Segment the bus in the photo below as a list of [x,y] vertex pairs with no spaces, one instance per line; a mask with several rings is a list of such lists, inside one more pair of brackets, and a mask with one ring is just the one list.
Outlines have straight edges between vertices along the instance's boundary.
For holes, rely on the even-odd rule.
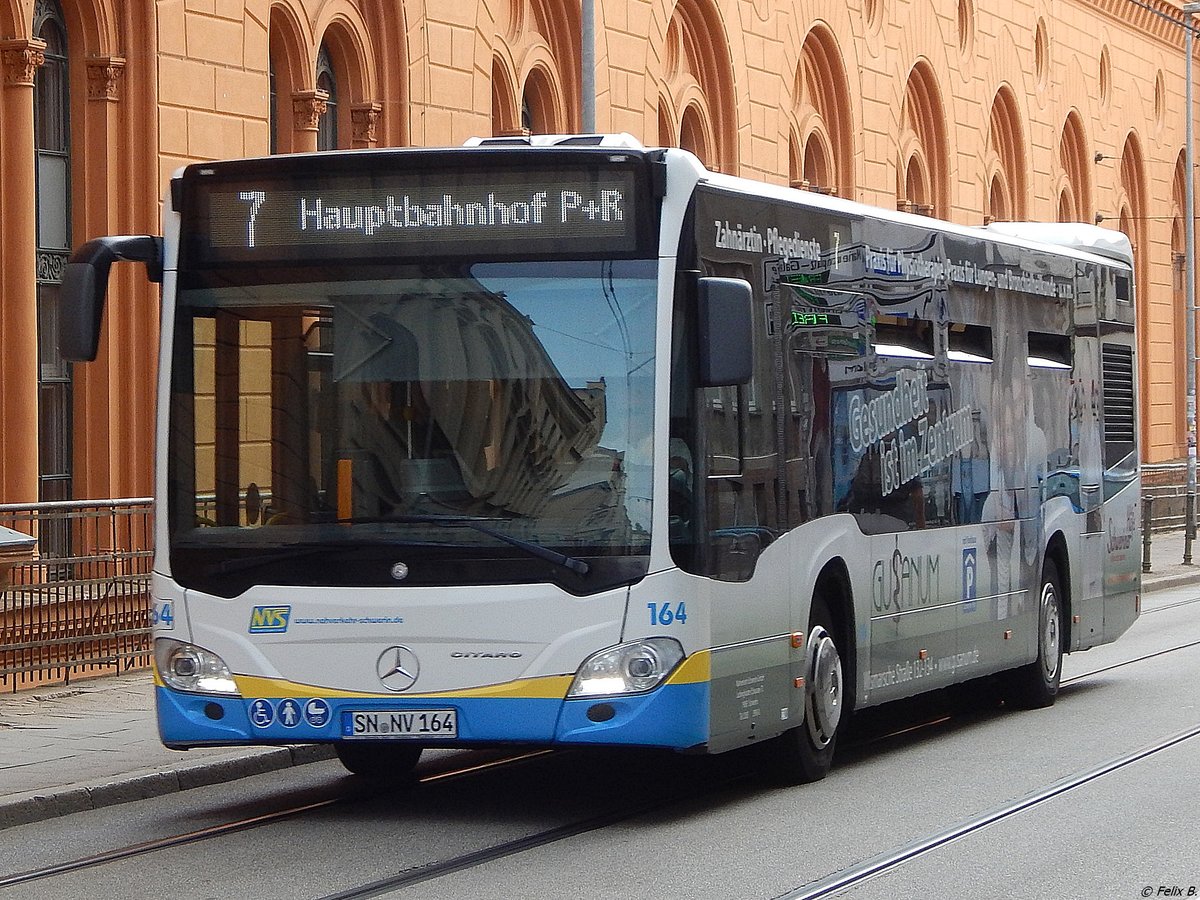
[[1139,615],[1139,473],[1133,254],[1124,234],[1082,224],[1007,223],[970,227],[709,171],[683,149],[646,148],[628,135],[474,139],[461,148],[351,151],[200,163],[179,170],[164,197],[164,236],[100,237],[74,252],[63,284],[61,350],[71,360],[95,359],[111,264],[141,261],[162,289],[152,616],[158,728],[167,747],[330,743],[351,773],[388,779],[410,773],[423,749],[506,745],[651,747],[714,754],[757,744],[756,763],[795,783],[822,779],[853,711],[987,676],[998,676],[1013,704],[1039,708],[1055,702],[1064,654],[1115,640]]

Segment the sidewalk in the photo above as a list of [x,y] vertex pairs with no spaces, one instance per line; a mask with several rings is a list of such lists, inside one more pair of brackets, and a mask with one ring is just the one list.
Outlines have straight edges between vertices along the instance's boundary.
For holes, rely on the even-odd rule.
[[[333,757],[329,746],[200,749],[182,752],[165,749],[159,741],[154,717],[153,694],[149,673],[143,672],[0,695],[0,829],[95,808],[221,782]],[[1200,546],[1193,547],[1196,566],[1183,566],[1184,532],[1154,533],[1151,550],[1152,571],[1142,577],[1144,593],[1200,581]]]
[[154,713],[153,687],[148,669],[132,674],[105,677],[0,695],[0,829],[58,816],[231,780],[334,756],[329,746],[301,745],[281,747],[217,748],[173,752],[160,744]]

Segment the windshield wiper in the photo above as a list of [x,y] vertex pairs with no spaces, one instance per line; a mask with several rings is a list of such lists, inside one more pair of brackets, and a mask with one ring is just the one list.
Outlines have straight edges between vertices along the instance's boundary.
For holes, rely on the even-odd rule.
[[426,514],[392,514],[383,516],[357,517],[336,520],[341,524],[360,524],[393,522],[411,524],[430,524],[468,527],[522,550],[533,556],[563,567],[581,576],[587,575],[591,568],[587,562],[551,549],[542,545],[519,538],[494,529],[483,523],[509,521],[505,518],[458,515]]

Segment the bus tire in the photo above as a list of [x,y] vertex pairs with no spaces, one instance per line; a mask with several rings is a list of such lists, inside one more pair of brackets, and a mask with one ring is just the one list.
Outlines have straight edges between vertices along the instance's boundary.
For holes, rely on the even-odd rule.
[[1063,612],[1061,583],[1056,562],[1048,556],[1044,564],[1038,603],[1038,652],[1035,661],[1014,671],[1012,675],[1012,698],[1020,706],[1027,709],[1044,708],[1053,705],[1060,686],[1063,656]]
[[334,745],[339,761],[352,774],[369,779],[381,781],[396,781],[407,780],[412,774],[422,752],[422,747],[404,743],[382,742],[377,743],[339,742]]
[[772,768],[779,781],[790,784],[810,783],[823,779],[830,770],[838,735],[842,725],[846,708],[846,688],[839,636],[825,600],[819,597],[813,599],[806,648],[804,678],[804,720],[802,724],[783,733],[772,741]]

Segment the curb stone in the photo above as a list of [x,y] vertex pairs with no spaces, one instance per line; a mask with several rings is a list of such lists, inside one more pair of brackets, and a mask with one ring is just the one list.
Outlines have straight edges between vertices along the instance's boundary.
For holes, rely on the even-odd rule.
[[0,830],[76,813],[234,780],[304,764],[332,759],[335,755],[331,745],[297,745],[260,750],[243,756],[178,767],[164,771],[154,770],[137,772],[95,785],[73,784],[47,791],[36,791],[0,799]]

